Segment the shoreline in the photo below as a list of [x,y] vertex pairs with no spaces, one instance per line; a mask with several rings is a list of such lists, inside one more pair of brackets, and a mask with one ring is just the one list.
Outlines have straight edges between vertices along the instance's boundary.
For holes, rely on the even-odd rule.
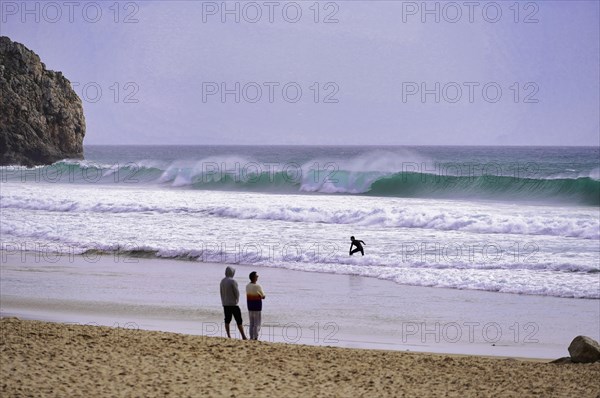
[[445,394],[479,397],[514,396],[567,396],[596,397],[599,393],[600,364],[556,364],[525,360],[417,353],[273,343],[149,331],[19,320],[14,318],[2,318],[0,323],[3,364],[0,368],[1,392],[10,396],[42,395],[47,396],[108,396],[163,396],[171,394],[178,396],[240,396],[248,394],[266,396],[396,396],[404,394],[412,396],[439,396]]
[[[568,355],[567,346],[575,336],[581,334],[600,340],[596,321],[600,316],[596,300],[574,299],[399,285],[390,281],[357,276],[308,272],[269,267],[235,265],[237,282],[243,292],[248,272],[258,270],[267,296],[264,305],[261,341],[371,349],[509,357],[554,359]],[[115,262],[111,256],[102,256],[96,263],[84,263],[81,256],[72,262],[63,257],[53,263],[18,262],[10,259],[0,264],[2,273],[0,315],[49,321],[110,326],[128,325],[140,329],[182,333],[191,335],[224,336],[221,306],[217,288],[226,264],[184,262],[170,259],[129,259],[137,262]],[[248,320],[243,295],[240,303],[245,325]]]

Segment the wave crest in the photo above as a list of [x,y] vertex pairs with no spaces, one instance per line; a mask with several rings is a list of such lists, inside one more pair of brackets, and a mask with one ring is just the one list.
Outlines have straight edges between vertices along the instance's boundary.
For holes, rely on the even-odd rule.
[[450,172],[450,166],[431,172],[417,155],[407,153],[398,155],[379,151],[348,159],[331,160],[315,159],[301,164],[292,162],[285,164],[259,162],[246,156],[216,156],[195,160],[178,160],[171,162],[147,160],[122,164],[104,164],[78,160],[64,160],[48,166],[31,169],[10,166],[0,168],[2,181],[117,184],[150,184],[168,188],[280,193],[312,193],[379,196],[405,198],[478,199],[509,202],[518,201],[600,206],[600,182],[597,169],[582,173],[541,176],[515,176],[499,174],[479,175],[465,175]]

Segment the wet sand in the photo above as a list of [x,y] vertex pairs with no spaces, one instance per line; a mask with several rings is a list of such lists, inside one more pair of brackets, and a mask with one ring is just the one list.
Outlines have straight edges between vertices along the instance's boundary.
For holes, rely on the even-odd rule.
[[[553,359],[568,355],[567,347],[575,336],[584,334],[600,341],[600,307],[597,300],[570,299],[541,296],[530,296],[489,292],[399,285],[391,281],[352,275],[342,275],[236,264],[236,280],[243,291],[250,271],[258,271],[267,296],[264,305],[261,341],[335,346],[341,348],[365,348],[403,351]],[[220,279],[224,276],[225,265],[165,259],[98,257],[92,262],[81,256],[63,256],[53,262],[37,260],[33,254],[8,256],[0,265],[0,316],[15,316],[20,318],[56,322],[128,327],[193,335],[224,336],[223,315],[218,288]],[[248,321],[245,299],[240,302],[245,325]]]

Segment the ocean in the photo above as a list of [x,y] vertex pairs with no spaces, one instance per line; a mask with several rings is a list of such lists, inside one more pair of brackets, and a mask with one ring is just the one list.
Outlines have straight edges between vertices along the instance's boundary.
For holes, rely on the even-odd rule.
[[[190,261],[202,268],[203,263],[246,264],[321,273],[348,274],[389,280],[401,285],[423,286],[573,298],[600,299],[600,155],[598,147],[506,147],[396,146],[366,147],[348,146],[324,147],[302,146],[85,146],[85,160],[64,160],[49,166],[30,168],[11,166],[1,167],[0,224],[3,256],[27,255],[48,262],[81,254],[91,262],[101,254],[124,260],[142,257],[162,257]],[[349,255],[350,235],[365,242],[365,255]]]

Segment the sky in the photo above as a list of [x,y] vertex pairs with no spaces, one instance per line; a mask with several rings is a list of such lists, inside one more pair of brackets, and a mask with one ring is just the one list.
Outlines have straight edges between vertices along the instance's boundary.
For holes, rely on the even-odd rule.
[[62,71],[83,101],[87,127],[84,144],[311,145],[600,145],[600,47],[600,1],[460,1],[456,2],[422,1],[186,1],[0,1],[0,33],[36,52],[49,69]]

